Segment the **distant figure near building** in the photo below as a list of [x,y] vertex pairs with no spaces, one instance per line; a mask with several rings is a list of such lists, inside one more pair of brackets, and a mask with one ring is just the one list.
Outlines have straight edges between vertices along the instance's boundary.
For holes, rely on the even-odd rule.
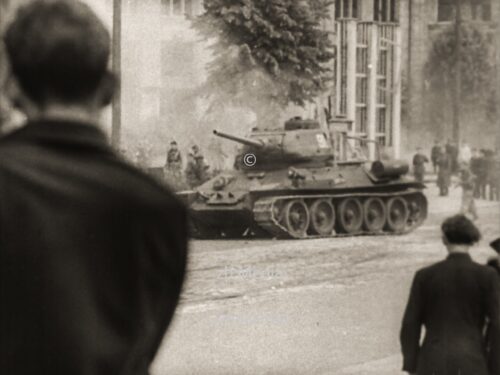
[[[492,268],[475,263],[469,255],[469,248],[480,240],[480,233],[471,221],[461,214],[445,220],[442,226],[442,238],[449,255],[445,260],[420,270],[415,275],[403,320],[400,337],[403,356],[403,371],[418,375],[488,375],[500,373],[500,282],[497,274]],[[489,338],[484,337],[484,329],[489,321]],[[421,334],[425,327],[425,337],[421,343]]]
[[110,103],[116,82],[112,73],[107,70],[110,56],[110,34],[88,6],[77,0],[36,0],[20,8],[4,37],[6,52],[18,89],[11,99],[20,102],[28,120],[25,126],[0,139],[0,375],[65,374],[78,375],[147,374],[176,308],[185,274],[187,250],[187,211],[176,197],[153,180],[124,161],[109,145],[104,134],[97,125],[103,108]]
[[419,182],[424,182],[425,168],[425,164],[429,162],[429,160],[426,155],[424,155],[421,147],[417,147],[417,152],[415,155],[413,159],[413,168],[415,180]]
[[465,164],[470,165],[470,163],[472,156],[471,148],[469,146],[465,141],[461,146],[459,150],[458,159],[458,163],[461,164]]
[[438,173],[438,162],[441,157],[443,150],[438,140],[436,140],[432,148],[431,153],[431,159],[434,173]]
[[463,164],[460,175],[460,180],[459,184],[462,188],[462,192],[461,213],[465,215],[471,216],[475,221],[478,217],[476,206],[474,198],[474,193],[476,182],[476,177],[471,173],[469,168]]
[[180,151],[178,148],[177,142],[174,140],[170,142],[170,147],[167,152],[166,164],[166,168],[167,172],[171,174],[172,176],[177,178],[181,176],[182,166],[182,156]]
[[448,140],[445,147],[450,161],[451,161],[451,168],[452,174],[454,174],[458,173],[459,169],[458,158],[458,149],[456,145],[450,140]]
[[439,156],[437,160],[438,170],[437,183],[440,192],[440,196],[448,196],[449,192],[449,188],[451,183],[451,178],[452,162],[449,156],[445,151],[444,147],[441,147],[441,152],[440,150]]

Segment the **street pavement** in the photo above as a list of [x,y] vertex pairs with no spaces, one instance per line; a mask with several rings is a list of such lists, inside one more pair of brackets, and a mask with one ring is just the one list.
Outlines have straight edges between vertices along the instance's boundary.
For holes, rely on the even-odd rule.
[[[400,236],[377,236],[308,240],[192,241],[187,281],[176,316],[151,369],[153,375],[216,374],[261,374],[292,375],[296,374],[385,375],[401,374],[401,358],[399,350],[399,328],[413,274],[419,268],[444,258],[446,254],[441,242],[439,226],[444,218],[459,211],[460,203],[460,189],[452,190],[450,197],[438,197],[436,188],[430,184],[426,192],[429,201],[429,217],[422,227],[409,234]],[[480,218],[478,224],[485,239],[472,250],[473,259],[483,263],[494,254],[488,247],[488,241],[500,235],[500,204],[478,200]]]

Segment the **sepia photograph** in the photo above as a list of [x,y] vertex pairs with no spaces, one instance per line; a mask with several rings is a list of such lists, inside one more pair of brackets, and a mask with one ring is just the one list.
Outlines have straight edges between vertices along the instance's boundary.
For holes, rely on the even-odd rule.
[[500,0],[0,0],[0,375],[500,375]]

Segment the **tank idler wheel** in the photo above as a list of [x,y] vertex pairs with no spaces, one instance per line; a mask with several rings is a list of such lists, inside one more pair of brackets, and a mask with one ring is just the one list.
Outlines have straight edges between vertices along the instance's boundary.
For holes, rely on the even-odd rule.
[[404,231],[408,222],[409,212],[408,206],[405,200],[401,197],[391,197],[387,202],[387,227],[389,231],[399,233]]
[[427,216],[427,201],[424,195],[416,194],[418,195],[409,196],[407,199],[407,203],[409,210],[409,214],[407,224],[407,229],[413,229],[421,225]]
[[310,222],[310,216],[308,208],[304,201],[299,199],[288,201],[285,205],[283,215],[284,224],[286,228],[292,237],[297,238],[302,238],[307,236],[307,230],[309,226]]
[[359,199],[355,198],[348,198],[341,201],[338,208],[338,221],[339,229],[343,232],[351,234],[360,232],[363,224],[363,206]]
[[312,204],[310,208],[310,213],[311,219],[310,228],[313,233],[324,236],[332,235],[334,229],[336,216],[334,207],[330,199],[316,199]]
[[387,212],[385,204],[382,199],[374,197],[375,198],[368,198],[364,203],[364,226],[366,230],[372,233],[382,232],[387,220]]

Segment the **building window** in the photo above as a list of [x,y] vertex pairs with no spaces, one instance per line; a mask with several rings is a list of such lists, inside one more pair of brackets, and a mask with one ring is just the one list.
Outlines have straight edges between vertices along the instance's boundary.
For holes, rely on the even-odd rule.
[[[491,0],[461,0],[461,17],[466,20],[485,21],[491,21]],[[439,0],[438,7],[438,21],[442,22],[449,21],[454,21],[456,16],[456,8],[457,0]]]
[[335,19],[350,18],[357,18],[358,16],[358,0],[336,0],[335,3]]
[[396,11],[396,0],[374,0],[374,20],[380,22],[397,22]]
[[169,16],[180,17],[186,16],[189,17],[193,16],[193,0],[161,0],[162,13]]
[[491,0],[472,0],[470,5],[471,9],[470,15],[472,20],[485,21],[491,21]]

